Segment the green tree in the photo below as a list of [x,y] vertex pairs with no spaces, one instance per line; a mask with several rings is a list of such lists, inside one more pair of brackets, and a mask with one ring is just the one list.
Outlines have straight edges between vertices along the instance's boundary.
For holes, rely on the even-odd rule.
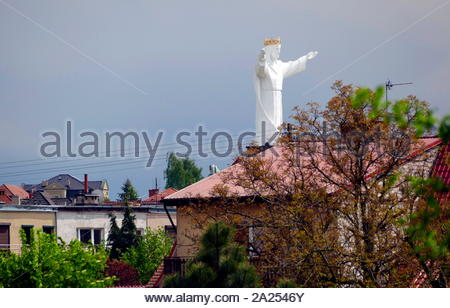
[[218,222],[210,225],[201,238],[201,247],[194,261],[188,264],[188,267],[184,277],[177,274],[167,277],[164,284],[165,287],[179,287],[183,288],[202,287],[206,288],[241,287],[258,287],[258,278],[254,267],[248,263],[247,257],[244,247],[231,243],[234,236],[234,230],[222,222]]
[[68,288],[107,287],[113,284],[114,278],[105,276],[104,272],[108,255],[103,246],[86,245],[77,240],[72,240],[68,245],[59,238],[57,239],[55,235],[40,232],[32,233],[28,245],[24,232],[21,230],[22,250],[20,255],[12,253],[4,254],[0,255],[0,287],[13,287],[17,288],[34,287]]
[[119,244],[118,239],[120,235],[120,229],[117,224],[117,218],[112,212],[109,216],[110,220],[110,229],[107,240],[107,244],[111,247],[110,256],[111,259],[117,259],[119,253],[117,245]]
[[152,230],[148,229],[144,235],[137,240],[137,244],[134,246],[129,248],[122,256],[121,260],[134,267],[139,272],[139,279],[142,284],[146,284],[150,279],[155,271],[164,259],[170,252],[172,245],[172,241],[166,234],[163,229]]
[[122,189],[122,193],[119,193],[118,196],[121,201],[125,201],[126,202],[131,201],[135,201],[139,199],[138,193],[137,192],[130,179],[127,179],[120,189]]
[[131,247],[136,245],[139,237],[137,234],[137,229],[135,223],[135,217],[132,213],[130,206],[125,207],[124,217],[122,223],[120,230],[117,224],[115,215],[110,215],[110,226],[111,224],[110,232],[108,236],[108,242],[111,247],[110,258],[113,259],[119,259],[121,255],[127,251]]
[[[402,219],[401,223],[406,226],[406,233],[405,240],[410,248],[410,252],[415,258],[424,272],[430,285],[434,287],[445,287],[449,285],[450,269],[450,203],[446,195],[450,191],[450,187],[443,182],[441,178],[433,177],[428,178],[415,176],[408,176],[411,192],[420,197],[415,200],[413,213],[406,219]],[[408,121],[407,114],[410,110],[417,107],[404,100],[398,101],[394,103],[381,101],[384,89],[380,87],[375,91],[381,94],[374,99],[369,100],[371,90],[366,88],[360,88],[352,99],[354,108],[358,109],[368,102],[372,108],[372,118],[377,119],[390,110],[389,116],[383,116],[383,121],[387,123],[393,123],[403,130],[413,130],[416,137],[422,137],[424,133],[432,130],[438,122],[431,111],[424,109],[418,109],[414,121]],[[447,115],[439,122],[437,132],[446,148],[450,140],[450,115]],[[442,157],[444,163],[449,164],[448,153]]]
[[172,187],[177,189],[181,189],[194,183],[202,179],[203,178],[201,174],[202,169],[197,167],[194,161],[188,158],[178,158],[175,153],[169,153],[167,163],[167,167],[164,174],[166,181],[166,188]]

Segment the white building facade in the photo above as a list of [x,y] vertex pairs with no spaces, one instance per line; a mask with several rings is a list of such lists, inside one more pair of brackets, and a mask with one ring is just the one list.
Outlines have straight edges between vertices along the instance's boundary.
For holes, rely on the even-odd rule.
[[[110,231],[110,214],[115,214],[118,227],[121,227],[123,218],[124,208],[115,206],[67,206],[63,207],[59,207],[56,213],[56,228],[57,236],[67,243],[74,239],[77,239],[86,243],[91,242],[95,244],[99,244],[107,241],[108,235]],[[135,223],[139,234],[144,233],[146,229],[164,228],[171,225],[171,224],[166,214],[148,207],[137,207],[132,209],[132,215],[135,216]]]

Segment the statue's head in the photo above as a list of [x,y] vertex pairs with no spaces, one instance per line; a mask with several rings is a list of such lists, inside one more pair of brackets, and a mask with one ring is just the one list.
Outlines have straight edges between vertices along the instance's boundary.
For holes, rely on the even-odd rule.
[[279,59],[281,48],[281,38],[277,37],[279,38],[271,38],[265,39],[264,44],[264,51],[265,49],[267,59],[271,62],[273,62]]

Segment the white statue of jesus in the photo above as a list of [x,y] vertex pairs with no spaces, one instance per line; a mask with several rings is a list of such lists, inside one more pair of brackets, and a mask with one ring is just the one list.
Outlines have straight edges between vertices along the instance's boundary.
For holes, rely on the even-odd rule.
[[256,106],[256,139],[261,141],[261,145],[264,145],[266,142],[273,143],[274,139],[270,140],[274,134],[278,132],[278,130],[283,121],[282,96],[282,91],[283,79],[305,70],[307,61],[312,59],[319,53],[314,50],[294,61],[282,62],[279,58],[281,46],[281,38],[271,38],[264,41],[265,47],[261,50],[256,67],[255,78]]

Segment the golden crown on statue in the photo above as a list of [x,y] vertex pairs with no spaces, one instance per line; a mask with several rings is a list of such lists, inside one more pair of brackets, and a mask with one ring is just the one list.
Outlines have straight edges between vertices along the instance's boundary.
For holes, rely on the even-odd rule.
[[275,45],[280,45],[281,43],[281,38],[279,37],[275,38],[266,38],[264,41],[264,46]]

